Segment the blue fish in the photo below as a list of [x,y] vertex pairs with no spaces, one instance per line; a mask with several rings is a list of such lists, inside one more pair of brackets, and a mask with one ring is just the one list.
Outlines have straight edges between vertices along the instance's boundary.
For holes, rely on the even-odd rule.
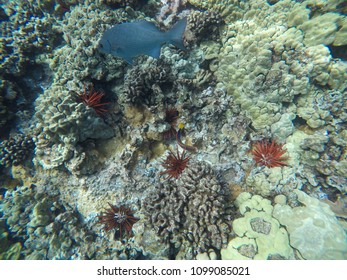
[[160,31],[154,24],[144,20],[118,24],[105,31],[99,43],[98,48],[102,53],[111,54],[115,56],[120,57],[127,61],[128,63],[132,64],[134,58],[139,55],[144,54],[151,56],[158,59],[160,55],[161,46],[166,43],[172,44],[179,48],[184,50],[183,41],[183,34],[186,28],[187,20],[184,18],[177,22],[169,31],[165,32]]

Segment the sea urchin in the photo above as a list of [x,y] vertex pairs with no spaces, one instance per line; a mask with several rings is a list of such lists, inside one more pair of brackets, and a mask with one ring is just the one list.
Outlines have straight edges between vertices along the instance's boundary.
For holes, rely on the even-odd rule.
[[169,124],[170,126],[170,128],[166,131],[163,134],[164,139],[168,139],[172,138],[176,135],[176,131],[175,127],[177,123],[178,117],[179,119],[179,114],[178,110],[174,107],[167,107],[165,111],[165,122]]
[[185,157],[186,151],[187,150],[183,150],[182,154],[179,153],[178,148],[177,150],[177,155],[176,155],[171,151],[165,160],[161,165],[166,169],[159,174],[161,175],[166,174],[168,179],[174,178],[178,178],[187,166],[188,162],[190,159],[190,157]]
[[102,114],[106,112],[107,112],[107,110],[105,106],[110,103],[101,103],[101,99],[103,98],[104,94],[104,93],[94,90],[94,89],[93,85],[88,92],[86,89],[86,87],[84,87],[84,93],[82,93],[78,94],[78,101],[81,102],[87,106],[93,108],[98,115]]
[[132,233],[132,229],[133,225],[140,219],[134,217],[133,214],[134,213],[131,209],[124,206],[116,207],[116,206],[109,203],[110,208],[106,209],[106,212],[99,216],[98,215],[99,221],[99,223],[103,224],[106,231],[109,231],[114,229],[119,231],[118,235],[115,234],[115,239],[117,235],[121,239],[125,229],[125,231],[129,237]]
[[259,166],[266,166],[270,168],[274,167],[287,166],[287,165],[284,161],[288,159],[288,157],[282,155],[286,153],[286,149],[283,149],[283,144],[278,144],[273,140],[271,143],[263,140],[258,142],[254,144],[251,153],[253,154],[253,158]]

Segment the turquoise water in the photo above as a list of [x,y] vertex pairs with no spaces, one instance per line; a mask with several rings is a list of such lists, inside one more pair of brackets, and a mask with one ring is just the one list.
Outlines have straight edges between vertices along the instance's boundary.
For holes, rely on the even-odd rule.
[[[156,1],[152,0],[96,1],[63,0],[59,1],[2,1],[0,8],[1,29],[0,162],[0,259],[243,259],[347,259],[346,219],[347,161],[346,153],[347,131],[346,91],[347,87],[347,12],[345,1],[228,1]],[[107,52],[101,52],[100,40],[105,32],[114,26],[136,21],[136,30],[119,33]],[[183,37],[174,38],[185,47],[180,49],[162,40],[176,22],[183,18],[187,21]],[[130,65],[127,53],[138,54]],[[160,44],[160,57],[156,58]]]

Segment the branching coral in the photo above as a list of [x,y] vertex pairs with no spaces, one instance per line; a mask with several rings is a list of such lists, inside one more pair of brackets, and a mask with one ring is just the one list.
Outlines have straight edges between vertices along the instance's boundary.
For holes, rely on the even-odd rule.
[[155,187],[144,201],[144,210],[148,220],[148,224],[154,228],[163,241],[172,243],[176,249],[176,254],[180,249],[180,255],[184,258],[190,259],[200,252],[206,252],[210,248],[215,248],[220,249],[223,245],[227,243],[230,231],[231,211],[231,204],[229,201],[229,191],[227,186],[219,182],[211,166],[203,162],[193,162],[186,170],[178,180],[167,181]]

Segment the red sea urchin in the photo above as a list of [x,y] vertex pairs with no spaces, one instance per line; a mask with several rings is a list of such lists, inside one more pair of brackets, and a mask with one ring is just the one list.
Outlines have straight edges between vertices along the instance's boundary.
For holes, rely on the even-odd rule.
[[87,106],[93,108],[98,115],[102,114],[106,112],[107,112],[107,110],[105,106],[110,103],[101,103],[101,101],[102,97],[103,99],[104,93],[96,91],[93,86],[92,86],[88,92],[86,89],[86,87],[84,87],[84,93],[82,93],[78,94],[78,101],[81,102]]
[[119,231],[119,234],[117,235],[115,233],[115,238],[118,236],[118,237],[122,238],[124,231],[124,229],[128,236],[132,234],[132,228],[135,223],[140,219],[133,216],[134,212],[129,208],[123,206],[117,207],[116,206],[109,203],[110,208],[106,209],[106,212],[99,216],[98,215],[99,221],[99,223],[103,224],[106,231],[109,231],[114,229]]
[[169,124],[170,126],[170,128],[166,131],[163,134],[164,139],[169,139],[175,137],[176,133],[176,131],[175,127],[177,123],[178,117],[179,119],[179,114],[178,110],[174,107],[167,107],[165,111],[165,122]]
[[187,166],[188,162],[191,158],[185,156],[186,150],[183,151],[181,155],[178,150],[177,148],[177,155],[175,155],[171,150],[165,161],[161,164],[165,169],[165,171],[160,172],[160,176],[166,174],[167,176],[166,180],[167,179],[175,178],[177,179]]
[[283,149],[283,144],[278,144],[273,140],[271,143],[267,141],[263,140],[258,142],[254,144],[251,153],[253,154],[253,158],[259,166],[266,166],[270,168],[274,167],[287,166],[287,165],[284,161],[288,159],[288,157],[282,155],[286,153],[286,149]]

